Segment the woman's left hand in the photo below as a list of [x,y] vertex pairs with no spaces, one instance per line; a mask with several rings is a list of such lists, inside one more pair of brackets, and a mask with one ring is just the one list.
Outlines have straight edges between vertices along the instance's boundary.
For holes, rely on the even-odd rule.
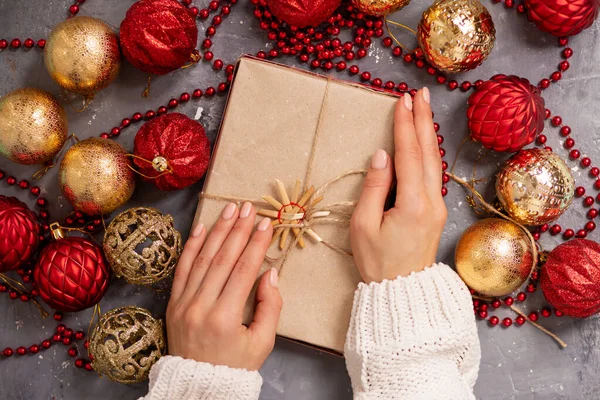
[[250,203],[245,203],[240,209],[231,202],[223,211],[220,218],[208,235],[202,224],[196,226],[186,244],[177,266],[171,296],[167,310],[167,322],[168,344],[170,355],[213,364],[258,371],[273,348],[282,302],[277,285],[277,271],[273,268],[263,275],[258,285],[254,318],[249,327],[242,325],[244,307],[264,259],[271,240],[273,229],[269,219],[263,219],[252,234],[256,213]]

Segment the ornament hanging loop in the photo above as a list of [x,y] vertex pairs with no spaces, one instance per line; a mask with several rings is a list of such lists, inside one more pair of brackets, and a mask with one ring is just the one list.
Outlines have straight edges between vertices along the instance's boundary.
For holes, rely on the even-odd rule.
[[20,282],[7,276],[4,274],[0,273],[0,280],[4,282],[12,289],[20,295],[26,295],[30,297],[30,299],[38,309],[43,318],[46,318],[49,314],[35,298],[31,294],[24,285]]
[[32,177],[33,180],[37,180],[41,178],[51,169],[56,166],[56,164],[61,157],[64,150],[65,150],[67,142],[72,139],[78,142],[79,140],[75,134],[71,134],[67,139],[63,145],[59,153],[55,158],[55,160],[46,162],[44,166],[33,174]]
[[190,67],[198,63],[201,59],[202,58],[198,50],[196,48],[190,55],[190,63],[183,66],[179,69],[185,69]]
[[149,96],[150,92],[151,85],[152,75],[149,75],[147,81],[147,86],[145,90],[144,90],[142,94],[142,98],[146,98]]
[[150,179],[156,179],[164,175],[169,174],[173,174],[173,170],[168,161],[165,157],[160,156],[156,156],[153,160],[149,160],[134,154],[127,154],[127,156],[143,161],[152,165],[153,167],[159,174],[155,176],[149,176],[142,173],[134,168],[128,164],[129,168],[134,172],[145,178]]
[[417,36],[417,32],[413,29],[408,26],[386,18],[384,18],[384,23],[386,30],[390,36],[400,47],[406,51],[411,51],[410,49],[399,41],[391,31],[388,24],[390,24],[403,28],[403,29],[408,31],[414,35]]

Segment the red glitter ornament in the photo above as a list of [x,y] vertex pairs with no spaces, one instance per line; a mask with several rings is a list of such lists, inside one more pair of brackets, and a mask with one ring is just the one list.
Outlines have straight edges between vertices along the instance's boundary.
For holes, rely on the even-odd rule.
[[525,5],[528,11],[528,18],[535,23],[540,30],[551,34],[558,37],[572,36],[578,34],[585,29],[591,26],[597,17],[600,4],[599,0],[525,0]]
[[467,113],[471,138],[480,142],[484,147],[498,151],[504,151],[515,152],[534,141],[536,136],[544,130],[545,103],[538,89],[531,85],[528,80],[516,76],[496,75],[478,87],[468,100],[469,106]]
[[575,239],[558,246],[549,253],[547,260],[541,271],[540,285],[546,299],[554,307],[561,312],[572,317],[585,318],[600,312],[600,244],[586,239]]
[[140,0],[132,5],[128,11],[120,27],[120,41],[124,56],[135,67],[145,72],[158,75],[166,74],[182,67],[187,63],[197,61],[200,53],[196,50],[198,31],[193,13],[179,2],[171,0]]
[[276,17],[290,25],[297,27],[316,26],[323,22],[332,15],[335,10],[340,6],[342,0],[267,0],[266,2],[269,9]]
[[201,124],[180,113],[169,113],[156,118],[144,124],[136,135],[134,143],[134,151],[135,155],[151,162],[138,159],[133,159],[140,172],[149,177],[160,176],[151,180],[160,190],[168,190],[181,189],[189,186],[201,179],[207,171],[210,157],[210,143]]
[[99,302],[108,288],[109,280],[109,267],[99,246],[92,241],[81,237],[64,237],[61,229],[53,226],[52,234],[56,240],[47,245],[41,253],[34,270],[34,279],[42,299],[51,307],[57,310],[68,312],[76,312],[90,307]]
[[37,248],[39,243],[40,227],[36,215],[23,203],[16,198],[12,197],[8,197],[0,195],[0,273],[12,270],[17,269],[22,265],[30,258]]

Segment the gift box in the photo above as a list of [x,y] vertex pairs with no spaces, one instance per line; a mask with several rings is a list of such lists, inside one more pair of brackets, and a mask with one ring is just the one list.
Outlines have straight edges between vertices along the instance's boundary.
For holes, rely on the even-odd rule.
[[[350,252],[349,221],[359,196],[363,179],[373,153],[381,147],[393,155],[393,115],[397,96],[364,86],[341,81],[293,68],[244,56],[238,63],[207,178],[200,198],[194,224],[200,220],[209,228],[214,225],[227,201],[252,201],[261,214],[271,217],[275,226],[274,240],[260,273],[274,266],[280,270],[279,286],[284,304],[277,332],[280,336],[331,351],[342,353],[349,322],[354,292],[361,279]],[[247,322],[251,320],[254,292],[247,302]]]

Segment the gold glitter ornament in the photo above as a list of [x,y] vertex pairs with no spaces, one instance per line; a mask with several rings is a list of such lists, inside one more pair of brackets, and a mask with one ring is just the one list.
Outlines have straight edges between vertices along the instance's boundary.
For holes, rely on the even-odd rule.
[[156,320],[147,310],[137,307],[129,306],[114,309],[102,315],[91,334],[89,344],[89,352],[94,370],[114,381],[128,384],[141,382],[147,379],[151,368],[166,352],[166,342],[162,320]]
[[457,245],[455,255],[455,263],[457,272],[468,287],[483,295],[493,297],[507,295],[520,287],[528,278],[534,266],[534,254],[531,240],[519,226],[509,221],[497,218],[489,218],[478,221],[465,230]]
[[44,57],[46,68],[53,80],[66,90],[83,95],[90,98],[96,93],[107,87],[118,75],[121,60],[117,36],[108,24],[98,19],[84,16],[70,18],[59,24],[52,30],[45,46]]
[[66,140],[68,132],[67,120],[65,111],[52,95],[44,91],[32,88],[22,88],[9,93],[0,99],[0,154],[14,162],[21,164],[41,164],[52,159],[63,146]]
[[380,16],[391,14],[399,10],[409,4],[411,0],[352,0],[352,3],[359,11],[369,15]]
[[128,283],[144,285],[154,284],[167,277],[172,273],[182,252],[182,246],[180,233],[174,227],[172,215],[164,215],[159,211],[152,208],[139,207],[129,209],[115,217],[106,230],[103,243],[103,249],[110,266],[117,277],[123,277]]
[[135,186],[134,173],[131,168],[131,163],[124,148],[116,142],[108,139],[96,138],[90,138],[77,143],[67,151],[61,162],[59,172],[59,185],[64,195],[74,208],[89,215],[108,214],[126,203],[134,192]]
[[423,51],[427,61],[435,67],[445,72],[451,73],[465,71],[476,68],[485,60],[492,50],[495,40],[495,29],[491,16],[485,7],[477,0],[436,0],[423,14],[418,27],[417,38],[419,46]]
[[575,186],[575,181],[569,168],[563,160],[553,152],[542,149],[528,149],[519,151],[506,162],[496,177],[496,194],[503,208],[510,217],[524,225],[536,226],[551,222],[560,217],[573,201]]

